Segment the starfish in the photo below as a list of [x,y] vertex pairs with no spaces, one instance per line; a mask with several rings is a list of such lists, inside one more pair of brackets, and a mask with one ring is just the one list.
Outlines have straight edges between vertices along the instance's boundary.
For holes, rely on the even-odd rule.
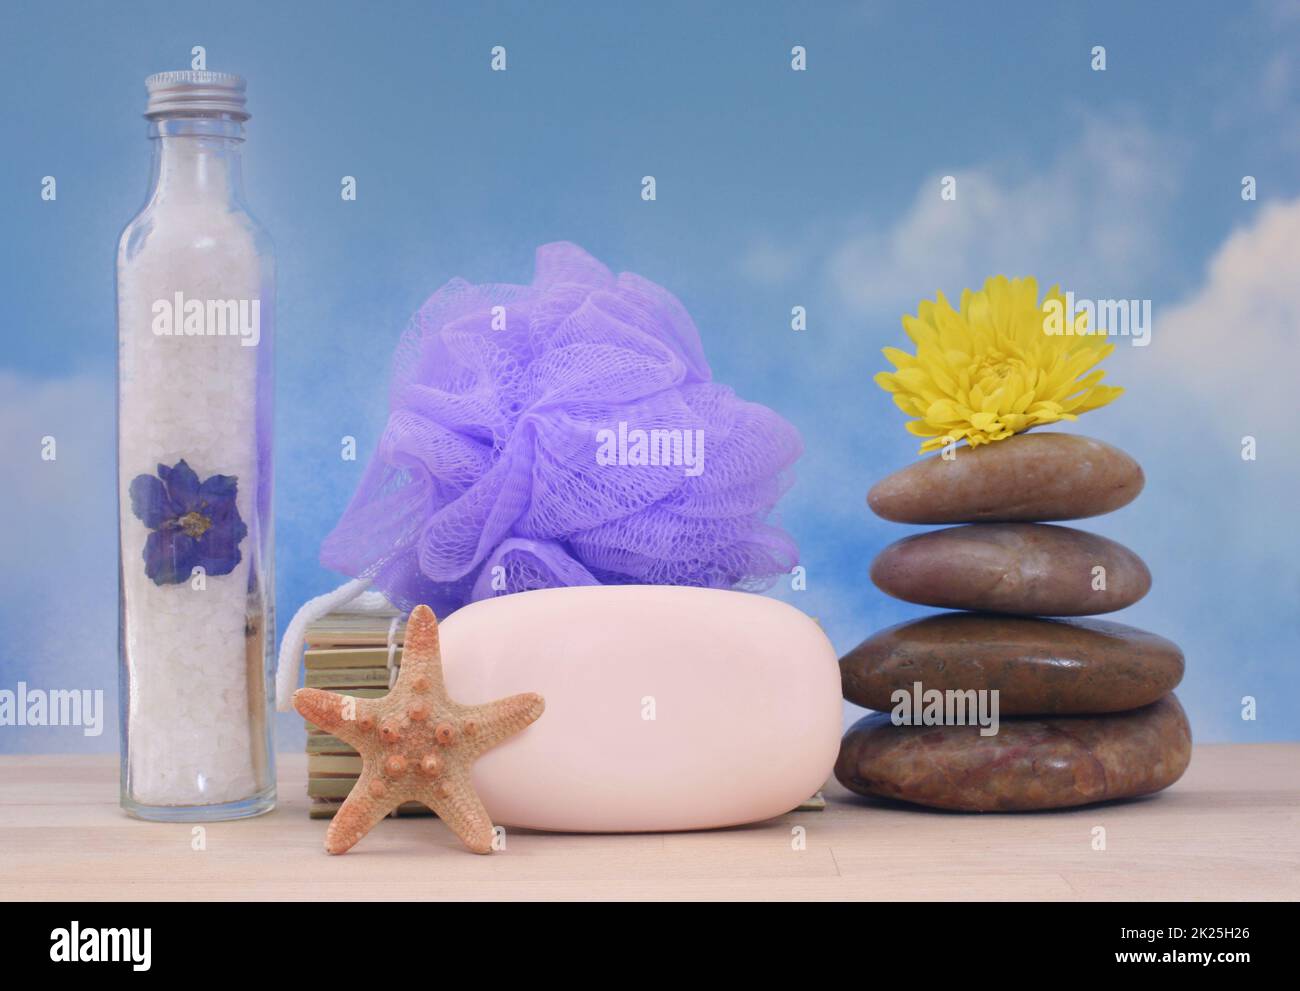
[[449,698],[444,684],[437,619],[428,605],[418,605],[409,616],[398,679],[387,696],[377,699],[362,699],[311,688],[298,689],[292,703],[306,719],[356,748],[363,760],[361,775],[327,829],[324,847],[329,854],[343,854],[392,811],[404,802],[417,801],[429,806],[472,852],[491,853],[494,827],[469,778],[472,765],[481,754],[524,729],[542,714],[545,700],[538,694],[526,693],[479,705],[463,705]]

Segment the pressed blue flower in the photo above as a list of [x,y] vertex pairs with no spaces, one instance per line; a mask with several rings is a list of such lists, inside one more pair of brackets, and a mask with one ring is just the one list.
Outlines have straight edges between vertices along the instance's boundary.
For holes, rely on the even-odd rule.
[[196,566],[211,576],[230,574],[241,560],[240,543],[248,532],[236,506],[237,480],[235,476],[213,475],[201,482],[183,458],[171,467],[159,464],[156,475],[139,474],[130,484],[129,493],[133,513],[151,530],[143,550],[146,575],[158,585],[181,583],[188,580]]

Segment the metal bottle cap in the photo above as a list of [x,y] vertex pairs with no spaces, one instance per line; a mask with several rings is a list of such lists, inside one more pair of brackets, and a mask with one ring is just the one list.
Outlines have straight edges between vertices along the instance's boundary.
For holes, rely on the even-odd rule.
[[144,81],[149,95],[145,117],[151,119],[167,116],[225,114],[243,122],[250,116],[246,110],[246,82],[242,77],[228,73],[191,70],[158,73],[150,76]]

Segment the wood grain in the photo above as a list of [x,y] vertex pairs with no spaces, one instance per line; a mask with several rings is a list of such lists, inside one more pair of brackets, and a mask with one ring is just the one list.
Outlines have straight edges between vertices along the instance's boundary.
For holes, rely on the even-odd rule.
[[[206,850],[192,850],[192,826],[146,823],[130,819],[117,806],[117,758],[109,756],[0,756],[0,899],[132,900],[313,899],[872,899],[1294,900],[1300,898],[1300,744],[1198,745],[1188,775],[1162,795],[1138,801],[1033,815],[978,815],[921,811],[853,797],[831,782],[825,811],[793,813],[760,825],[712,832],[608,836],[510,832],[505,851],[483,858],[466,853],[442,823],[432,819],[393,819],[380,824],[356,849],[330,859],[320,848],[326,823],[306,815],[304,755],[279,755],[280,807],[262,818],[206,826]],[[1093,850],[1093,829],[1105,828],[1106,850]],[[804,827],[805,849],[796,849],[794,827]]]

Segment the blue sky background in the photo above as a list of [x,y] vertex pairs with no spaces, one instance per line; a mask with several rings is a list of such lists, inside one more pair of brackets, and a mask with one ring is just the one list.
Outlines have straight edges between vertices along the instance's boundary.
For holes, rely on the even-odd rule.
[[[1189,668],[1181,691],[1199,741],[1300,739],[1295,406],[1300,282],[1300,4],[774,3],[383,3],[7,3],[0,15],[0,209],[5,348],[0,354],[0,514],[0,686],[104,688],[111,721],[97,740],[72,729],[0,729],[0,752],[116,748],[116,559],[113,461],[114,243],[144,196],[150,153],[141,114],[147,73],[189,66],[191,45],[205,45],[209,68],[246,75],[251,113],[245,177],[254,208],[278,247],[277,586],[280,619],[340,580],[317,564],[317,547],[344,507],[384,422],[390,353],[411,312],[447,279],[528,282],[537,244],[573,239],[616,270],[634,270],[674,291],[696,319],[717,379],[778,410],[801,429],[808,449],[782,517],[801,545],[809,589],[776,592],[819,618],[841,653],[878,628],[927,611],[887,599],[866,578],[871,557],[910,529],[874,519],[863,502],[870,483],[916,457],[903,417],[871,382],[883,346],[903,342],[899,316],[939,288],[953,296],[999,271],[1061,282],[1082,296],[1152,299],[1153,345],[1117,348],[1108,379],[1129,393],[1074,428],[1127,448],[1147,468],[1147,491],[1122,512],[1083,525],[1133,546],[1156,576],[1150,596],[1114,618],[1157,631],[1184,646]],[[280,717],[280,748],[300,746],[300,720]],[[939,200],[940,176],[958,177],[957,202]],[[489,50],[507,47],[509,71],[489,72]],[[341,436],[358,437],[360,459],[340,461]],[[58,461],[40,461],[40,437],[58,437]],[[339,200],[341,176],[357,176],[357,202]],[[808,330],[790,331],[790,307],[807,306]],[[790,71],[790,48],[807,47],[808,71]],[[1107,71],[1090,71],[1091,46],[1106,46]],[[641,201],[640,178],[656,176],[658,201]],[[1257,437],[1258,461],[1240,459],[1242,436]],[[39,198],[44,175],[58,178],[58,201]],[[1258,201],[1241,200],[1242,176],[1257,177]],[[1258,698],[1257,721],[1240,719],[1242,696]]]

